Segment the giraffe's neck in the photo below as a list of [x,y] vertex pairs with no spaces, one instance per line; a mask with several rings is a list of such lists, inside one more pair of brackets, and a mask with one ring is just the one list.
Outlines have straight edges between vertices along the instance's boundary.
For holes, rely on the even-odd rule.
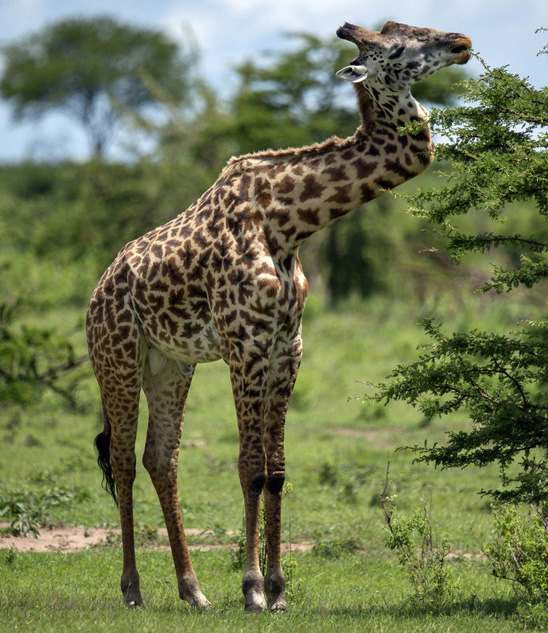
[[398,129],[411,122],[424,121],[427,112],[410,94],[384,93],[360,84],[357,89],[362,124],[353,136],[343,140],[335,137],[321,144],[301,149],[251,155],[242,159],[255,175],[252,193],[256,207],[265,209],[262,221],[266,236],[274,250],[287,253],[296,249],[309,236],[373,198],[421,173],[431,163],[433,150],[428,126],[414,135],[398,133]]

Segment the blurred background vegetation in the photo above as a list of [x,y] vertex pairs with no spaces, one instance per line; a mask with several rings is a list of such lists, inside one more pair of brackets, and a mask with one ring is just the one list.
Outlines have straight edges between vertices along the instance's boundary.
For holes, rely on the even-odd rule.
[[[25,379],[32,386],[25,396],[48,385],[64,391],[46,372],[74,375],[74,366],[85,365],[82,321],[87,302],[97,280],[124,244],[183,211],[213,183],[230,156],[267,149],[307,145],[334,135],[342,137],[352,134],[360,121],[353,90],[335,78],[335,72],[351,60],[356,50],[335,37],[322,39],[310,33],[290,33],[286,51],[261,52],[235,69],[237,81],[221,95],[201,77],[198,47],[190,31],[184,50],[161,32],[121,23],[106,15],[90,19],[71,19],[56,23],[27,38],[3,47],[4,65],[0,81],[0,96],[12,106],[14,117],[36,120],[55,110],[78,123],[87,134],[90,160],[82,162],[35,161],[0,165],[0,297],[2,329],[2,369],[0,380],[13,385]],[[311,290],[308,311],[352,310],[363,302],[381,301],[394,314],[411,312],[427,317],[449,298],[454,315],[464,314],[474,292],[488,278],[490,261],[471,258],[456,268],[440,247],[444,243],[428,220],[408,214],[406,196],[443,181],[432,169],[392,193],[383,196],[316,235],[303,246],[300,253]],[[466,72],[460,67],[449,67],[413,87],[415,96],[426,105],[455,105]],[[538,224],[538,218],[525,202],[514,213],[522,226]],[[126,161],[109,161],[109,149],[120,142],[120,130],[124,130]],[[463,219],[463,230],[485,232],[485,219]],[[512,259],[516,253],[500,248],[497,258]],[[72,321],[58,318],[63,311],[79,316]],[[41,355],[43,367],[31,367]],[[128,131],[134,135],[135,143],[127,143]]]
[[[0,82],[0,95],[12,105],[15,117],[37,119],[49,111],[60,111],[80,124],[89,138],[90,161],[83,163],[34,162],[0,166],[0,221],[5,282],[15,271],[12,263],[22,255],[77,270],[88,279],[98,277],[125,243],[183,211],[212,183],[230,156],[272,148],[308,145],[334,135],[342,137],[352,134],[360,120],[352,91],[335,78],[335,72],[351,60],[354,50],[336,38],[322,40],[309,33],[290,33],[291,47],[287,52],[265,53],[236,67],[237,84],[233,92],[222,99],[199,75],[199,54],[190,34],[187,50],[182,50],[160,32],[125,25],[105,16],[94,19],[73,19],[51,25],[37,35],[4,47],[5,66]],[[445,258],[418,254],[426,243],[422,223],[405,216],[405,203],[386,195],[368,206],[366,212],[356,213],[319,234],[302,249],[302,257],[312,290],[333,307],[353,296],[368,297],[376,293],[401,293],[403,285],[425,297],[425,267],[431,269],[428,284],[445,283],[448,270]],[[452,67],[416,86],[415,95],[420,101],[441,105],[453,103],[464,71]],[[121,127],[135,131],[136,146],[127,148],[128,161],[113,163],[105,158]],[[86,284],[77,284],[63,299],[84,303],[91,288]],[[28,290],[36,302],[41,290]],[[412,191],[421,183],[414,181]]]

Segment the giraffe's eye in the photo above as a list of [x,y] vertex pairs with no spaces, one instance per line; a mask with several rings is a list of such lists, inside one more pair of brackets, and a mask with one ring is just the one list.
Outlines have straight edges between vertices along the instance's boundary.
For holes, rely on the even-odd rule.
[[403,46],[399,48],[393,53],[389,56],[389,59],[393,60],[399,58],[403,53],[405,49]]

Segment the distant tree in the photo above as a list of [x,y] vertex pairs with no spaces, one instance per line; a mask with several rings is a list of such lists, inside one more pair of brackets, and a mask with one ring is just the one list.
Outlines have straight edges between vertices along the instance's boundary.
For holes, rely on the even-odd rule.
[[241,141],[241,151],[256,151],[262,149],[304,145],[320,141],[336,133],[341,137],[353,133],[357,119],[357,109],[353,100],[342,97],[341,82],[335,76],[336,71],[348,63],[348,51],[343,42],[337,38],[322,39],[307,33],[295,33],[287,35],[295,42],[294,50],[264,56],[264,64],[249,60],[237,68],[240,81],[240,86],[232,100],[233,125],[231,133]]
[[13,105],[15,118],[38,118],[48,112],[58,110],[69,115],[83,127],[88,137],[92,153],[99,158],[103,155],[115,129],[126,112],[139,113],[144,108],[158,102],[150,83],[159,90],[168,93],[172,100],[179,103],[188,98],[191,64],[195,60],[192,51],[182,52],[177,45],[159,31],[127,25],[105,16],[88,19],[68,19],[46,27],[42,31],[3,48],[4,68],[0,82],[0,95]]

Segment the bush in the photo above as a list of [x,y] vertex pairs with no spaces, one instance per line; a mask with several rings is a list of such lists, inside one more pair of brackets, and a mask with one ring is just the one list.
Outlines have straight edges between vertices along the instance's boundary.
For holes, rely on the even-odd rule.
[[[410,200],[415,213],[439,225],[448,239],[448,249],[454,261],[459,262],[469,253],[491,254],[492,249],[513,250],[514,257],[505,259],[483,286],[482,291],[510,292],[519,286],[524,291],[548,277],[548,89],[536,89],[525,79],[510,73],[504,68],[492,69],[485,66],[485,74],[465,83],[467,105],[432,112],[432,128],[446,140],[437,145],[437,155],[450,165],[439,189],[421,191]],[[503,500],[522,501],[538,503],[548,495],[548,398],[545,387],[548,379],[548,320],[533,317],[516,333],[471,332],[447,334],[431,321],[425,321],[424,326],[432,341],[427,353],[414,363],[396,368],[390,377],[391,382],[379,386],[374,401],[402,400],[420,408],[428,418],[464,411],[472,423],[470,429],[450,433],[447,446],[429,445],[418,447],[420,460],[447,467],[484,466],[496,462],[501,468],[501,489],[487,492]],[[515,202],[534,204],[538,221],[536,232],[526,235],[506,230],[501,224],[516,209]],[[494,221],[497,230],[472,235],[458,228],[457,216],[469,214],[485,215],[488,222]],[[521,468],[515,476],[508,477],[508,467],[518,462]]]
[[527,516],[520,512],[516,506],[501,506],[496,508],[494,522],[493,539],[484,548],[484,552],[488,556],[494,575],[499,578],[511,581],[517,594],[536,602],[540,601],[548,604],[548,518],[547,513],[539,506],[532,506]]
[[515,592],[521,601],[517,614],[518,619],[529,628],[545,628],[548,624],[548,508],[535,505],[530,506],[529,514],[521,512],[514,506],[498,506],[495,510],[493,537],[490,542],[484,546],[484,552],[490,561],[494,576],[511,582]]
[[385,542],[387,547],[398,554],[399,563],[406,573],[412,585],[416,602],[425,607],[438,606],[451,597],[456,588],[456,583],[452,581],[450,570],[448,566],[448,555],[450,551],[450,541],[446,538],[439,540],[434,531],[427,505],[417,509],[410,518],[400,515],[396,506],[396,495],[386,495],[389,488],[388,465],[384,489],[380,496],[380,501],[388,533]]
[[15,323],[15,307],[0,303],[0,402],[27,405],[35,401],[47,390],[52,391],[60,396],[73,407],[78,406],[74,393],[76,387],[87,372],[75,371],[86,361],[88,356],[77,358],[72,344],[66,339],[56,334],[53,329],[23,325],[18,327]]

